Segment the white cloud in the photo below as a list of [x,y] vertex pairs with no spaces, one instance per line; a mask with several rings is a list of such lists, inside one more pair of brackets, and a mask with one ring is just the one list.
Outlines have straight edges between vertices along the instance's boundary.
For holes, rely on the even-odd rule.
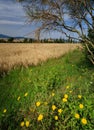
[[13,25],[24,25],[24,22],[18,21],[14,21],[4,20],[0,20],[0,24]]

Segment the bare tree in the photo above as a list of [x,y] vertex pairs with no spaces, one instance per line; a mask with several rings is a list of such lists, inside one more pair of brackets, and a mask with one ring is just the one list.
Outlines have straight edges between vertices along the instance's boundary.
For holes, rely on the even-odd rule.
[[94,64],[94,44],[93,40],[90,39],[87,34],[88,30],[94,30],[94,0],[18,0],[20,1],[24,1],[23,4],[25,10],[27,15],[28,21],[30,23],[34,23],[38,24],[38,28],[35,31],[37,37],[39,38],[41,32],[50,31],[58,31],[60,32],[67,37],[71,37],[70,38],[79,40],[83,41],[84,44],[88,52],[88,57],[93,64]]

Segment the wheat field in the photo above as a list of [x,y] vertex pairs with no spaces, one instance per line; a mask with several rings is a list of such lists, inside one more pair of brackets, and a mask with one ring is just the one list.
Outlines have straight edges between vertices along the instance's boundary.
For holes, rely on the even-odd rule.
[[1,43],[0,46],[0,69],[1,73],[3,71],[7,71],[11,69],[11,68],[15,68],[17,66],[22,66],[27,67],[31,65],[36,65],[42,61],[45,61],[50,58],[56,58],[62,56],[64,54],[77,48],[79,48],[82,46],[79,44],[17,44],[17,43],[15,44],[11,43],[13,44],[5,43],[7,44]]

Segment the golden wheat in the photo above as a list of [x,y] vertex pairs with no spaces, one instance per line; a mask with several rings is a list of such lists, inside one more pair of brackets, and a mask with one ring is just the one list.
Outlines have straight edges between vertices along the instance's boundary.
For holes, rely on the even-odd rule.
[[77,48],[77,47],[81,47],[81,45],[79,44],[16,44],[18,43],[14,44],[2,44],[4,43],[0,44],[0,71],[7,71],[16,66],[24,66],[26,67],[33,64],[36,65],[40,62],[43,61],[45,61],[50,58],[55,58],[59,57],[64,54],[68,52]]

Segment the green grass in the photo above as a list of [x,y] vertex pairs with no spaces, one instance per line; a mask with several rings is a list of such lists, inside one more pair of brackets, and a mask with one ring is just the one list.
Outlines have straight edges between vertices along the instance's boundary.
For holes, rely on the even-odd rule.
[[[0,130],[35,130],[93,130],[94,126],[94,91],[94,67],[89,65],[85,60],[83,53],[77,50],[74,51],[63,56],[58,59],[51,59],[38,65],[39,66],[32,66],[28,68],[16,68],[15,70],[11,70],[8,74],[0,78]],[[39,114],[43,115],[43,119],[40,118],[40,121],[38,121]],[[78,120],[74,115],[78,113],[80,117]],[[82,119],[83,118],[87,119],[86,120],[86,124],[83,124]],[[82,103],[84,107],[82,109],[78,106]],[[64,98],[64,94],[68,94],[68,98]],[[39,106],[35,106],[37,102],[40,102]],[[57,109],[53,110],[53,109],[53,105],[55,105]],[[60,114],[58,111],[59,108],[62,112]],[[21,127],[21,123],[22,121],[24,126]],[[81,95],[81,98],[78,98],[78,95]],[[66,102],[63,102],[63,99],[66,99]],[[28,122],[26,122],[29,121],[29,125]],[[6,110],[5,112],[3,111]]]

